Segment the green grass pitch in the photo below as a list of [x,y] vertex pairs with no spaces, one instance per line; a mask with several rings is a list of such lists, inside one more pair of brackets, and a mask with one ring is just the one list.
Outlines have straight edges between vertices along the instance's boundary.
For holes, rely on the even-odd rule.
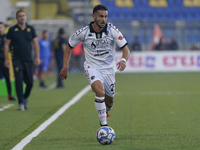
[[[28,144],[23,150],[114,150],[200,150],[200,73],[139,73],[133,74],[129,73],[127,74],[116,74],[116,91],[114,107],[110,113],[111,117],[107,123],[115,130],[116,136],[114,143],[107,146],[100,145],[96,139],[96,131],[100,128],[98,118],[94,105],[94,94],[91,90],[85,95],[74,105],[70,108],[54,122],[43,131]],[[88,84],[86,77],[82,74],[70,74],[65,82],[65,88],[61,89],[43,90],[39,89],[38,85],[38,81],[35,81],[33,90],[29,99],[30,109],[26,111],[22,112],[17,111],[17,102],[11,102],[4,98],[0,97],[0,108],[7,104],[15,104],[10,108],[0,112],[0,150],[6,150],[12,148],[58,110],[62,106],[71,99]],[[47,85],[51,85],[55,82],[56,78],[55,76],[51,78],[47,77]]]

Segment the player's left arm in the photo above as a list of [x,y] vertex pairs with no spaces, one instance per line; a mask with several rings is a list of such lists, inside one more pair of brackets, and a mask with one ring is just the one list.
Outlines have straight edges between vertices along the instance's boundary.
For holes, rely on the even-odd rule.
[[36,57],[34,62],[36,66],[40,65],[40,51],[38,41],[36,36],[35,38],[33,38],[32,42],[33,40],[33,45],[36,55]]
[[130,55],[130,51],[127,45],[126,46],[122,48],[123,54],[122,53],[122,58],[117,64],[117,69],[119,69],[119,71],[123,71],[126,67],[126,62],[128,59]]

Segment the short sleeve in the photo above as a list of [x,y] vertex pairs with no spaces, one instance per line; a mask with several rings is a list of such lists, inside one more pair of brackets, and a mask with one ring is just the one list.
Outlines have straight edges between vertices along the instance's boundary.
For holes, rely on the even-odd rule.
[[127,46],[127,41],[126,40],[123,36],[121,32],[120,32],[114,25],[111,29],[114,40],[119,47],[119,48],[123,48],[126,44]]
[[36,36],[37,37],[35,29],[32,27],[32,38],[33,40]]
[[11,41],[13,34],[11,27],[8,31],[7,36],[6,34],[6,39],[10,39]]
[[71,48],[73,48],[78,45],[78,44],[84,40],[85,30],[89,27],[86,27],[78,30],[70,36],[68,43]]

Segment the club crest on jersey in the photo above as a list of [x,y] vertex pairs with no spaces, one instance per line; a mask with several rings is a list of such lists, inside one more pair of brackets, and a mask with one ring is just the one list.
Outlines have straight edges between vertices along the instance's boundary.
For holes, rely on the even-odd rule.
[[17,67],[15,69],[17,73],[19,70],[19,68]]
[[30,32],[32,30],[29,28],[27,28],[27,32]]
[[18,31],[20,29],[16,28],[15,29],[14,31]]

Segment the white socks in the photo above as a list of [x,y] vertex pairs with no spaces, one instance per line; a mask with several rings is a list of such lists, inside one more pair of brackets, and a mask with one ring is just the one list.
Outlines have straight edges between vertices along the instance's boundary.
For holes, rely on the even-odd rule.
[[95,96],[95,105],[98,115],[100,121],[102,125],[106,125],[107,124],[106,117],[106,106],[104,100],[105,97],[99,97]]

